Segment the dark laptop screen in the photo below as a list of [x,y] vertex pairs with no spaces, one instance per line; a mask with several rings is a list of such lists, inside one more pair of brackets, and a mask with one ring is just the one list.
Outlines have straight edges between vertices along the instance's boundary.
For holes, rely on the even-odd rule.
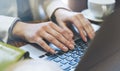
[[84,56],[80,62],[78,66],[75,71],[120,71],[120,9],[117,10],[107,18],[105,20],[102,24],[101,28],[100,29],[97,33],[94,39]]

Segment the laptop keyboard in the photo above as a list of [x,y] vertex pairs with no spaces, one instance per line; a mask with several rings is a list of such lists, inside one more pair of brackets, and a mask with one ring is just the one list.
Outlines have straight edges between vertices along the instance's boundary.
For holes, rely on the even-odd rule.
[[74,71],[79,62],[81,58],[84,54],[87,48],[87,43],[85,42],[81,39],[77,39],[75,42],[76,46],[75,44],[75,49],[73,50],[71,50],[67,52],[59,51],[57,54],[53,55],[49,54],[49,53],[45,55],[49,56],[47,58],[47,60],[53,61],[59,64],[60,66],[63,70],[64,71],[71,71],[72,68],[72,71]]

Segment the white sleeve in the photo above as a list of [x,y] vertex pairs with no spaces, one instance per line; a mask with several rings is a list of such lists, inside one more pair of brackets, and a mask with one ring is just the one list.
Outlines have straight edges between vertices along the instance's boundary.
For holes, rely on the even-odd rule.
[[60,0],[45,0],[45,3],[44,4],[46,12],[49,18],[51,18],[52,15],[56,9],[60,8],[64,8],[69,10],[71,9]]
[[[16,22],[17,19],[18,21],[18,18],[5,16],[1,15],[0,16],[0,37],[8,37],[8,29],[9,31],[10,26]],[[7,36],[5,36],[6,34]],[[2,33],[3,32],[5,33]]]

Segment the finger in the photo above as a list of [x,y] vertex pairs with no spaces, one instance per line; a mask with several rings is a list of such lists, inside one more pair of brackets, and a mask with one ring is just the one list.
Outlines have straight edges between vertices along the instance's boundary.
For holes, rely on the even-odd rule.
[[[64,22],[60,21],[58,21],[59,25],[63,28],[62,30],[64,31],[58,31],[63,34],[64,34],[64,35],[68,40],[72,40],[73,36],[73,34],[71,30],[66,26]],[[53,28],[56,29],[58,28]],[[66,34],[66,32],[67,32],[67,33]]]
[[87,40],[86,36],[84,32],[83,25],[82,27],[81,23],[78,18],[77,19],[75,15],[72,19],[72,21],[77,28],[79,32],[82,39],[86,42],[87,42]]
[[[64,51],[68,51],[68,48],[65,46],[54,37],[49,34],[46,32],[40,36],[42,36],[42,37],[55,45]],[[44,35],[44,36],[43,37],[43,35]]]
[[48,27],[47,30],[48,33],[53,36],[59,41],[71,49],[75,48],[74,47],[74,44],[72,43],[68,40],[61,34],[56,31],[50,27]]
[[42,38],[37,38],[36,41],[36,43],[42,47],[42,48],[48,52],[53,53],[51,54],[55,54],[55,50],[50,47],[46,44]]
[[[86,19],[86,24],[88,25],[85,27],[84,28],[90,39],[93,39],[95,35],[95,33],[92,26],[91,25],[90,22]],[[87,22],[88,21],[88,22]],[[88,23],[88,24],[87,23]],[[88,28],[88,29],[87,29]]]
[[91,40],[93,38],[95,34],[93,29],[89,21],[85,18],[84,17],[83,15],[79,15],[81,16],[77,16],[79,20],[80,22],[81,20],[81,23],[85,31]]

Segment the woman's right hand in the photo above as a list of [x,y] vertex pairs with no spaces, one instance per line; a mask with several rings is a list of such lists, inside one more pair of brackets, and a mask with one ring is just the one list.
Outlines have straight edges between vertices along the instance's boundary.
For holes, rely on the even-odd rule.
[[73,36],[69,36],[71,35],[66,31],[60,27],[58,26],[54,23],[50,21],[51,22],[45,22],[36,24],[32,24],[28,23],[18,22],[15,26],[13,30],[13,35],[16,35],[23,38],[29,42],[31,43],[35,43],[39,45],[48,52],[52,53],[54,54],[55,52],[56,51],[49,46],[47,44],[43,39],[44,39],[52,43],[58,47],[62,50],[64,51],[68,51],[68,49],[73,49],[74,47],[74,42],[72,38],[73,38]]

